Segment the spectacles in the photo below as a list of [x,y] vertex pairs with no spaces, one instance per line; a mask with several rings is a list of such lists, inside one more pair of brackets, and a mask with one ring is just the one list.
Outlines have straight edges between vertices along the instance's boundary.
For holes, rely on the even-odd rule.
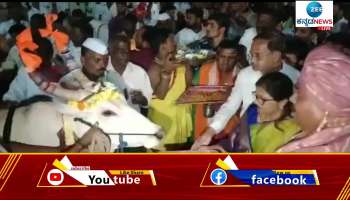
[[253,93],[253,94],[256,98],[256,102],[260,104],[261,105],[263,105],[267,102],[272,101],[276,101],[273,99],[269,99],[263,98],[259,96],[257,96],[255,91],[251,93]]

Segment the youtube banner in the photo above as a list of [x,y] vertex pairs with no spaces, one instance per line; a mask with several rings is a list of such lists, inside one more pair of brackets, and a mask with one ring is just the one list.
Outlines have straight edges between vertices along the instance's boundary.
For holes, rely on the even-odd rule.
[[138,154],[134,153],[102,154],[34,154],[0,154],[0,199],[118,199],[256,199],[266,199],[270,200],[293,199],[307,200],[316,199],[333,199],[342,200],[349,199],[350,193],[350,169],[349,154],[234,154],[176,153]]

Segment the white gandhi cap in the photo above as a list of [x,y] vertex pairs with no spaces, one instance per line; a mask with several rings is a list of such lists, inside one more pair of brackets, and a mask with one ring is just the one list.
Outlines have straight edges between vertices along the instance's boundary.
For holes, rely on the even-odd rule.
[[83,46],[94,52],[102,55],[106,55],[108,54],[108,50],[106,45],[102,40],[95,38],[88,38],[83,42],[82,46]]

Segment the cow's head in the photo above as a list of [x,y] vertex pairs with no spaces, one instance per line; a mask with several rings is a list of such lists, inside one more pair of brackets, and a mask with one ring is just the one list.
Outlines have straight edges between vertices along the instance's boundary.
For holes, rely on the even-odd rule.
[[[151,148],[158,145],[163,134],[161,127],[155,124],[138,112],[129,106],[123,97],[118,93],[113,90],[106,90],[103,92],[98,93],[78,102],[77,101],[69,102],[69,106],[65,105],[65,111],[62,112],[81,119],[91,124],[95,124],[107,134],[110,136],[112,145],[111,149],[113,150],[119,147],[119,135],[116,133],[131,134],[145,134],[143,135],[126,135],[122,137],[126,147],[134,147],[143,146],[147,148]],[[83,123],[77,121],[76,126],[77,137],[81,137],[90,127]]]

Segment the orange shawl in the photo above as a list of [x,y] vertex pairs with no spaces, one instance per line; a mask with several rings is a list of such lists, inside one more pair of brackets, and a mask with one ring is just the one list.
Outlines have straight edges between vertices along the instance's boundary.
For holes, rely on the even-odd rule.
[[[32,52],[36,50],[38,46],[33,40],[30,28],[27,28],[17,36],[16,40],[16,44],[19,51],[19,54],[28,72],[32,72],[38,69],[42,61],[40,57]],[[69,37],[68,35],[57,30],[53,30],[52,26],[54,21],[58,18],[56,14],[48,14],[46,17],[46,23],[47,25],[45,29],[40,29],[39,31],[42,37],[46,38],[51,37],[54,41],[57,51],[60,53],[64,52],[67,49],[69,41]]]
[[[220,85],[220,76],[219,71],[217,68],[216,62],[212,63],[209,63],[205,64],[201,67],[200,72],[199,85]],[[201,105],[196,105],[195,118],[195,139],[202,135],[208,126],[208,120],[204,115],[204,105],[200,104]],[[239,122],[239,117],[235,114],[230,120],[223,131],[221,132],[225,135],[229,135],[238,124]],[[238,72],[239,71],[235,70],[234,69],[233,76],[236,76]],[[234,83],[234,79],[237,77],[232,77],[234,78],[230,84],[233,85]]]

